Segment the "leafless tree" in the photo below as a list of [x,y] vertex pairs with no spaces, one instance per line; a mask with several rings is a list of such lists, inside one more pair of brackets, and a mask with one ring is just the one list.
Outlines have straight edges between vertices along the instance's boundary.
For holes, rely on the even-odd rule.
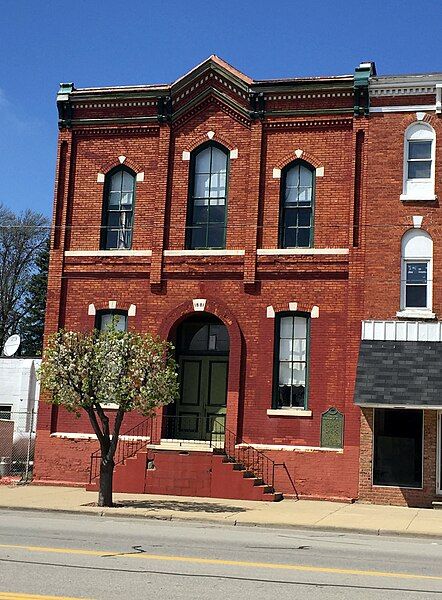
[[26,293],[31,276],[35,269],[35,261],[40,250],[45,243],[49,233],[49,222],[45,216],[28,209],[20,214],[16,214],[0,202],[0,354],[8,336],[18,331],[19,324],[25,313],[25,305]]

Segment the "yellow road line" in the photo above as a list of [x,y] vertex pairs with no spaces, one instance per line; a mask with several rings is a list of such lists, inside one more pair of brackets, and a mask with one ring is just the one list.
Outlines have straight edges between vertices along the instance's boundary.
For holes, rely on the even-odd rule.
[[0,592],[0,600],[81,600],[80,598],[76,598],[61,596],[52,596],[42,595],[26,594],[11,592]]
[[19,549],[31,552],[51,553],[75,555],[92,556],[106,558],[131,558],[147,560],[175,562],[190,563],[196,564],[254,568],[321,573],[334,574],[353,575],[369,577],[381,577],[420,580],[433,580],[442,581],[442,576],[430,575],[423,575],[395,572],[389,572],[355,569],[345,569],[329,567],[319,567],[307,565],[295,565],[291,564],[228,560],[203,558],[195,557],[162,555],[142,553],[123,553],[111,551],[86,550],[82,549],[67,548],[45,547],[21,545],[12,545],[0,544],[0,549]]

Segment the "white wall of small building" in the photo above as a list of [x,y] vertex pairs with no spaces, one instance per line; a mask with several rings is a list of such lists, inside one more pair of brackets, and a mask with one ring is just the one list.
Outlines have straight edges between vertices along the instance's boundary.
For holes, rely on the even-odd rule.
[[40,387],[36,376],[36,372],[40,365],[42,359],[32,358],[18,358],[0,358],[0,413],[3,407],[12,407],[12,413],[30,412],[33,408],[36,414],[38,403]]

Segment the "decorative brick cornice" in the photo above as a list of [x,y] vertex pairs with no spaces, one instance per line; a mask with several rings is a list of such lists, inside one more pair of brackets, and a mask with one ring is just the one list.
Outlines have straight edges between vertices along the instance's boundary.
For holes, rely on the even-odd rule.
[[153,134],[158,135],[159,131],[159,125],[154,126],[138,127],[123,126],[121,127],[91,127],[77,128],[73,129],[73,134],[76,136],[92,137],[101,136],[108,136],[113,135],[118,136],[139,135],[141,134],[146,135],[151,135]]
[[263,126],[267,130],[281,130],[305,128],[315,129],[324,128],[353,128],[353,118],[338,118],[336,119],[325,119],[282,121],[264,122]]

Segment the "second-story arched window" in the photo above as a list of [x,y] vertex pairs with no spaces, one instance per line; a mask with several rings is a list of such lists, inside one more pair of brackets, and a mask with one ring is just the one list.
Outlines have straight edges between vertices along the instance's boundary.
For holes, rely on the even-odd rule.
[[109,250],[116,249],[130,249],[132,244],[133,217],[134,213],[135,174],[125,167],[119,167],[107,174],[105,181],[102,223],[101,248]]
[[227,209],[227,195],[228,155],[226,150],[218,144],[210,143],[196,150],[191,156],[187,221],[186,234],[186,249],[225,249],[226,237]]
[[279,239],[279,247],[284,248],[308,247],[312,246],[313,232],[314,187],[314,168],[303,161],[297,161],[290,165],[283,171],[281,181],[281,193]]
[[411,124],[406,130],[404,138],[404,162],[403,185],[403,193],[400,200],[435,200],[435,133],[433,128],[427,123],[421,122]]
[[401,309],[409,311],[432,311],[432,266],[433,244],[431,236],[426,232],[419,229],[413,229],[406,232],[402,239],[402,247],[401,254],[402,264],[401,269],[402,273],[401,282]]

